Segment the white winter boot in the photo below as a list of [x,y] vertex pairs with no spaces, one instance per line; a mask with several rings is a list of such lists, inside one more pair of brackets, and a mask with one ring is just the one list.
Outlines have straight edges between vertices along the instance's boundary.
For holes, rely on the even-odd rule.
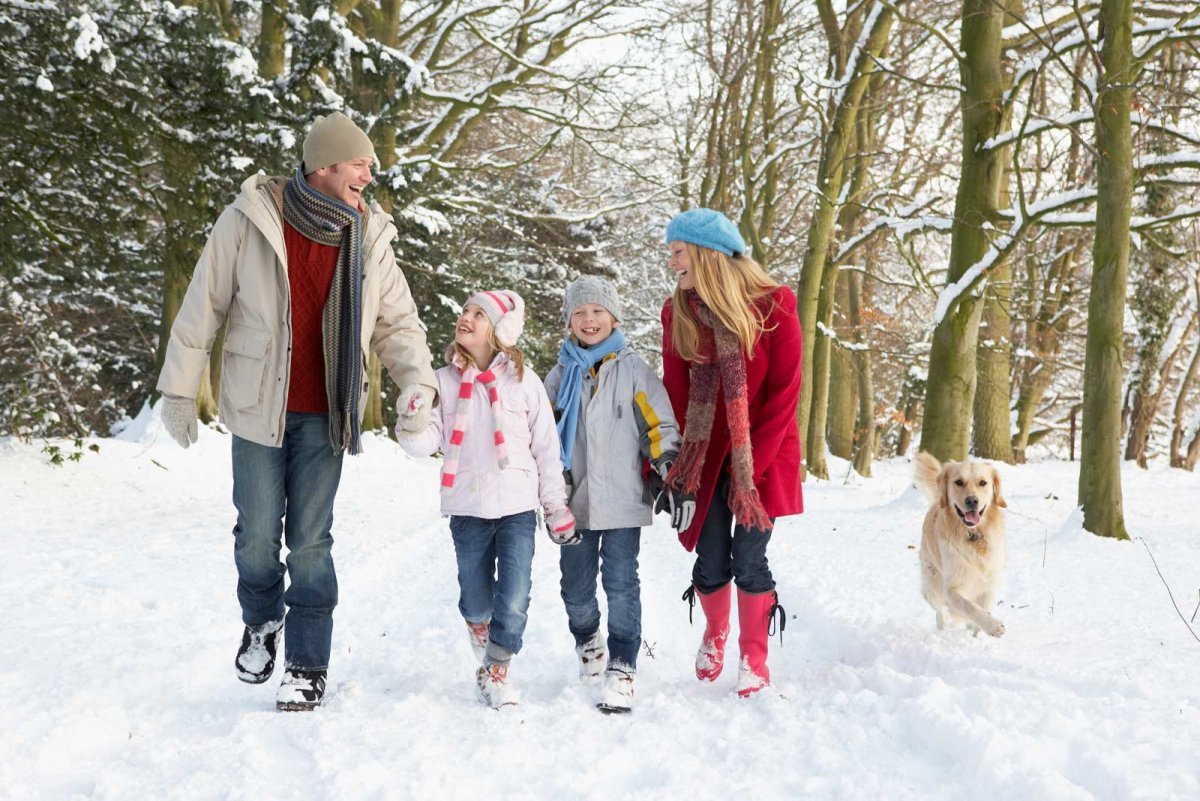
[[586,682],[600,679],[603,675],[607,657],[605,641],[599,630],[585,642],[576,646],[576,652],[579,658],[580,679]]
[[606,714],[619,713],[628,713],[632,711],[634,698],[635,670],[625,665],[614,663],[608,667],[605,673],[603,689],[601,693],[601,699],[597,704],[597,708]]
[[490,622],[478,623],[473,623],[469,621],[465,621],[468,629],[469,639],[476,661],[482,663],[489,639],[489,632]]
[[477,696],[481,702],[493,709],[499,709],[505,706],[517,705],[518,701],[516,694],[508,682],[508,665],[500,664],[482,665],[476,672],[476,680]]

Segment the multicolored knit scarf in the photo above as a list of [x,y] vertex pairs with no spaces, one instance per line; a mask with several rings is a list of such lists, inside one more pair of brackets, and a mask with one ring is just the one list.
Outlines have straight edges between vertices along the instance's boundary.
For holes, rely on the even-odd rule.
[[322,318],[326,392],[329,410],[329,437],[335,452],[346,448],[353,455],[361,451],[358,408],[360,388],[362,384],[362,359],[360,341],[362,310],[362,255],[363,215],[359,210],[317,191],[307,183],[301,167],[297,167],[296,174],[286,182],[283,193],[283,214],[288,223],[305,237],[321,244],[339,247],[338,259]]
[[580,410],[580,400],[584,372],[590,370],[607,356],[620,350],[627,343],[621,328],[615,328],[606,339],[589,348],[580,347],[571,337],[565,339],[560,349],[559,364],[564,367],[557,394],[555,407],[560,413],[557,425],[562,463],[567,470],[571,469],[573,452]]
[[741,341],[700,299],[694,289],[687,292],[688,304],[700,323],[698,350],[700,361],[692,362],[689,369],[690,384],[683,446],[666,479],[667,484],[693,494],[698,491],[715,416],[718,392],[723,386],[727,422],[730,429],[732,473],[733,480],[728,501],[737,520],[743,527],[767,531],[772,525],[754,484],[754,464],[749,430],[748,397],[745,358]]
[[476,382],[482,383],[486,389],[492,413],[494,431],[493,436],[498,466],[503,470],[509,464],[505,438],[499,423],[499,400],[495,370],[502,368],[504,361],[497,361],[487,370],[482,372],[473,364],[460,368],[462,375],[455,414],[455,421],[444,456],[441,489],[444,493],[453,487],[458,469],[461,451],[470,418],[470,408]]

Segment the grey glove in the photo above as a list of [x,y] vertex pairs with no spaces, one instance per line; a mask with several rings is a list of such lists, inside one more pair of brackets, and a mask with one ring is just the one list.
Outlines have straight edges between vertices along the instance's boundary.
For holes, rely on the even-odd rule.
[[159,406],[160,419],[163,427],[175,442],[185,449],[192,443],[198,440],[197,413],[195,400],[171,395],[164,395]]
[[410,432],[416,432],[423,431],[428,425],[434,400],[437,393],[435,389],[424,385],[414,384],[403,388],[397,401],[398,427]]

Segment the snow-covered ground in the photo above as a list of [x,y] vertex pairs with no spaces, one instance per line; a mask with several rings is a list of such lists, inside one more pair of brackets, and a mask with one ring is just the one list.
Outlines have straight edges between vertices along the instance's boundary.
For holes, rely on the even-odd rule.
[[1134,542],[1110,542],[1083,533],[1074,504],[1077,464],[1047,463],[1004,469],[1011,560],[997,613],[1008,628],[1002,640],[934,630],[933,614],[919,597],[916,549],[923,509],[904,461],[879,464],[876,479],[806,484],[806,515],[781,521],[769,554],[788,622],[782,647],[772,638],[773,689],[747,701],[734,698],[732,670],[711,686],[697,683],[691,669],[701,623],[690,626],[681,600],[692,562],[663,521],[643,534],[644,650],[639,664],[638,709],[630,716],[601,716],[576,678],[575,658],[557,588],[556,546],[539,537],[527,641],[511,672],[524,703],[495,713],[474,700],[471,654],[457,609],[454,558],[446,522],[437,515],[437,462],[408,459],[390,440],[368,437],[364,456],[348,459],[334,516],[340,590],[327,704],[313,715],[274,712],[275,681],[256,687],[237,682],[231,665],[241,629],[234,591],[228,436],[207,428],[189,451],[181,450],[146,416],[78,462],[52,468],[38,446],[0,438],[0,600],[7,618],[0,628],[0,797],[130,799],[618,798],[707,799],[1200,799],[1200,645],[1178,616],[1147,552],[1148,545],[1186,619],[1192,616],[1200,583],[1200,476],[1162,468],[1125,467],[1125,512]]

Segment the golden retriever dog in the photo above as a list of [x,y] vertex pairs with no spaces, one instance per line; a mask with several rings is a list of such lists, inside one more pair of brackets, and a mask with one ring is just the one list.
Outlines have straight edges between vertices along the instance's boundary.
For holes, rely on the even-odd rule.
[[1003,514],[999,510],[1007,506],[1002,494],[1000,476],[992,464],[977,462],[950,462],[942,464],[930,454],[921,452],[914,459],[914,482],[931,503],[923,524],[923,534],[919,553],[923,596],[934,610],[939,631],[951,620],[964,621],[976,636],[980,630],[996,638],[1004,634],[1004,625],[990,612],[1006,559],[1006,534]]

